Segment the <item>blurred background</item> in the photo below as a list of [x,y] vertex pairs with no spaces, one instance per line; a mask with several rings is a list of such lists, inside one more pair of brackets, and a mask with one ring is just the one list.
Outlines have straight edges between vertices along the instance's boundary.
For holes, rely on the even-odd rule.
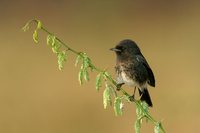
[[[153,0],[149,1],[145,0],[70,0],[25,0],[1,0],[0,3],[0,47],[0,133],[103,133],[107,132],[120,133],[134,133],[135,110],[135,106],[131,104],[125,104],[124,114],[120,117],[115,117],[113,108],[103,109],[102,98],[103,87],[100,92],[96,92],[94,76],[97,74],[92,72],[90,82],[86,83],[81,87],[78,82],[78,74],[79,68],[74,68],[75,56],[69,53],[67,62],[63,71],[59,71],[57,65],[57,59],[46,44],[46,34],[43,32],[39,32],[39,44],[35,45],[32,39],[32,32],[34,25],[29,31],[25,33],[21,31],[22,26],[29,20],[35,18],[41,20],[46,28],[55,34],[70,46],[77,50],[86,52],[97,66],[101,68],[108,68],[108,70],[114,77],[115,54],[108,50],[115,46],[120,40],[128,38],[136,41],[140,47],[144,55],[152,68],[156,78],[156,88],[149,87],[154,106],[150,110],[153,116],[158,120],[162,120],[167,132],[172,133],[182,132],[183,133],[193,133],[200,132],[199,122],[200,116],[200,89],[199,85],[200,75],[200,15],[200,2],[196,0]],[[153,132],[153,124],[144,122],[142,126],[142,133]],[[125,85],[125,89],[131,92],[130,88]]]

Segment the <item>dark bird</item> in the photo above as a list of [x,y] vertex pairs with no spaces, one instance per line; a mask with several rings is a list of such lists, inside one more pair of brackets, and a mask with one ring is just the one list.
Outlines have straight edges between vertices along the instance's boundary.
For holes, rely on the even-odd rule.
[[125,39],[118,43],[115,48],[111,48],[112,51],[116,51],[115,52],[117,56],[116,67],[115,66],[116,71],[118,88],[119,90],[123,84],[127,84],[129,86],[134,87],[134,93],[132,97],[134,100],[135,90],[137,88],[138,88],[141,102],[142,101],[144,101],[151,107],[153,106],[149,93],[147,89],[147,84],[148,84],[153,87],[155,87],[155,80],[154,75],[144,56],[142,54],[139,47],[137,45],[134,41],[127,39]]

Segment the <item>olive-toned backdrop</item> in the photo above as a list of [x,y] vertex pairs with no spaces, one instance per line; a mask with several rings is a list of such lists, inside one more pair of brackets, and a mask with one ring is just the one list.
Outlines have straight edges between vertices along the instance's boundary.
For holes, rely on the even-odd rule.
[[[56,57],[52,53],[50,49],[46,46],[45,34],[40,31],[40,43],[36,46],[32,40],[32,29],[26,33],[21,32],[21,27],[30,19],[36,18],[41,20],[45,26],[72,47],[80,51],[87,52],[95,64],[101,68],[106,68],[114,77],[115,54],[109,51],[109,48],[114,47],[116,43],[123,39],[128,38],[135,40],[141,48],[144,55],[147,59],[155,74],[156,80],[156,88],[149,88],[154,105],[151,111],[155,118],[163,121],[164,126],[169,133],[193,133],[200,132],[199,121],[200,115],[200,58],[200,1],[190,0],[154,0],[150,1],[144,0],[75,0],[43,0],[20,0],[16,1],[8,0],[1,0],[0,3],[0,104],[0,132],[3,133],[129,133],[134,132],[135,110],[135,105],[125,104],[124,115],[116,118],[112,108],[103,109],[102,100],[102,88],[98,94],[95,89],[94,77],[96,73],[91,74],[91,81],[81,86],[78,84],[78,68],[74,68],[75,56],[69,53],[65,68],[62,72],[58,70]],[[142,128],[142,132],[153,132],[153,128],[152,124],[148,124],[144,121]],[[125,85],[125,89],[131,92],[130,88]]]

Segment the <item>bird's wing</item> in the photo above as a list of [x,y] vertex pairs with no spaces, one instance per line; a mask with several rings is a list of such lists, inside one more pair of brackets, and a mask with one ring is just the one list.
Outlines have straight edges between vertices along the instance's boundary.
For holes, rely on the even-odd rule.
[[143,64],[146,69],[148,73],[148,84],[153,87],[155,87],[155,80],[154,75],[152,71],[145,58],[143,57],[145,56],[138,55],[137,54],[136,59]]

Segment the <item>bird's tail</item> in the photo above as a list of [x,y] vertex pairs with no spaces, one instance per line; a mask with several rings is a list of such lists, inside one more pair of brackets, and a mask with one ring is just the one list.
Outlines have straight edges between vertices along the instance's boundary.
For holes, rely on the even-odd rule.
[[140,100],[143,101],[145,101],[151,108],[153,106],[149,93],[147,89],[146,88],[141,91],[140,88],[139,90],[138,88],[139,92],[140,97],[141,96]]

